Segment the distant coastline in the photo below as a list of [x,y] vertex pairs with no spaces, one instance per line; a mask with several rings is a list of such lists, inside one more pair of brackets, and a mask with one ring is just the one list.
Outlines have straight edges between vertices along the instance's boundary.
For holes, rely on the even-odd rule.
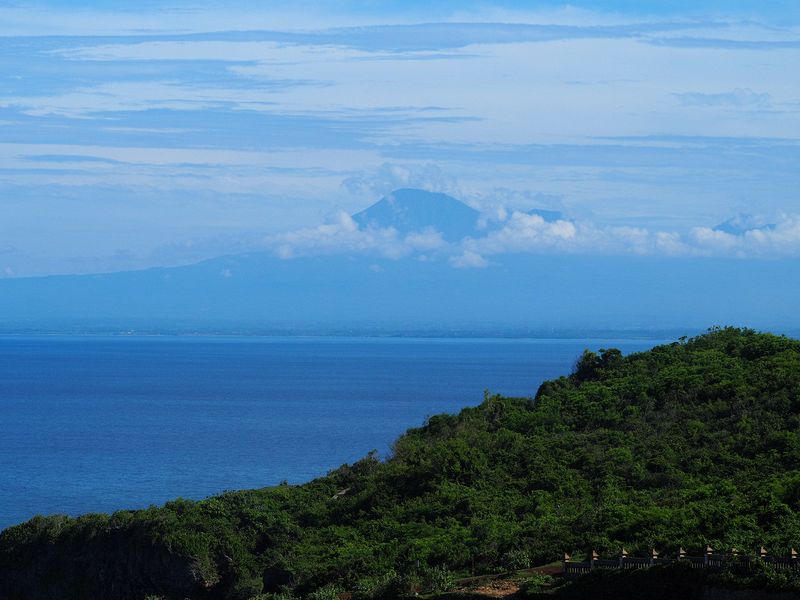
[[[240,337],[267,338],[336,338],[373,339],[377,338],[398,339],[503,339],[526,340],[669,340],[688,335],[696,335],[704,331],[705,327],[675,327],[651,329],[643,328],[620,329],[616,328],[600,329],[560,328],[546,329],[533,327],[529,328],[512,328],[488,325],[482,327],[473,325],[461,327],[404,327],[400,326],[374,327],[336,327],[304,328],[207,326],[121,327],[109,326],[85,327],[64,325],[60,326],[26,326],[0,323],[0,336],[71,336],[146,337]],[[800,329],[791,329],[781,332],[791,336],[800,334]]]
[[[701,327],[675,327],[652,329],[639,328],[623,329],[610,328],[606,329],[555,328],[550,330],[538,328],[523,328],[515,329],[499,327],[429,328],[370,327],[334,328],[286,328],[184,327],[121,328],[111,327],[74,328],[66,327],[14,327],[0,325],[0,337],[28,336],[117,337],[244,338],[287,339],[370,339],[422,340],[426,339],[491,340],[588,340],[656,340],[661,342],[699,335],[707,328]],[[800,337],[800,328],[763,328],[791,337]]]

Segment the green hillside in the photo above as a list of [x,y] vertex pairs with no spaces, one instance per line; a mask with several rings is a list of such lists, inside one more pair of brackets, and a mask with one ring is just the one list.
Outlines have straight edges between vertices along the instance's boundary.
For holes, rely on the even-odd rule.
[[371,456],[307,484],[228,493],[199,502],[177,500],[159,508],[71,518],[56,516],[38,518],[0,533],[0,587],[8,598],[145,598],[148,594],[170,598],[249,598],[261,593],[329,598],[339,590],[353,592],[357,598],[384,597],[416,587],[434,591],[444,589],[452,576],[515,569],[559,559],[563,552],[590,548],[615,554],[623,543],[632,553],[656,547],[665,552],[702,547],[752,549],[763,544],[776,554],[800,543],[800,341],[745,330],[725,329],[627,357],[614,350],[584,354],[571,375],[543,384],[534,400],[488,396],[481,405],[454,415],[439,415],[398,439],[387,461]]

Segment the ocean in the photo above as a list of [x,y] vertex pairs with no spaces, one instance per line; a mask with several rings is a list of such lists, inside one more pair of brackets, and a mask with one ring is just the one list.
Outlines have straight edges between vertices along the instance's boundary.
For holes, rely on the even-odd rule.
[[144,507],[178,497],[198,499],[221,491],[307,481],[345,463],[355,461],[374,449],[387,457],[393,441],[407,428],[423,424],[427,416],[481,403],[485,390],[510,396],[533,397],[542,381],[569,373],[584,348],[618,347],[625,353],[646,350],[660,340],[593,340],[207,337],[0,336],[0,530],[39,514],[78,514]]

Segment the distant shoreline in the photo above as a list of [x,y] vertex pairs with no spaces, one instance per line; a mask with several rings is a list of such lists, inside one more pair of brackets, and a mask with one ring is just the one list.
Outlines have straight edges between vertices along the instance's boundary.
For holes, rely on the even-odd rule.
[[145,338],[239,338],[262,339],[308,339],[421,340],[525,340],[542,341],[565,340],[657,340],[661,341],[676,340],[683,336],[693,336],[700,332],[696,328],[682,330],[644,331],[589,331],[537,332],[471,331],[455,332],[430,330],[390,331],[360,331],[354,332],[344,331],[322,332],[252,332],[219,330],[197,331],[170,330],[158,331],[136,330],[100,330],[96,331],[78,330],[0,330],[0,338],[27,337]]
[[[151,338],[223,338],[264,339],[304,339],[425,340],[533,340],[537,341],[560,340],[646,340],[669,341],[701,334],[707,329],[696,327],[653,329],[594,329],[590,330],[570,329],[540,330],[536,329],[508,330],[501,328],[471,329],[399,328],[327,329],[323,328],[318,330],[209,328],[143,328],[139,329],[103,328],[70,329],[50,328],[0,328],[0,338],[25,337]],[[771,328],[779,334],[794,337],[800,336],[800,330],[793,328],[785,329]]]

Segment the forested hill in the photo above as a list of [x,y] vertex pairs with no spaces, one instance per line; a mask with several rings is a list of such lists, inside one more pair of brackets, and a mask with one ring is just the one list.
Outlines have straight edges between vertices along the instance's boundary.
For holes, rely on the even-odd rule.
[[591,548],[616,553],[623,544],[633,553],[655,547],[667,553],[679,548],[752,549],[762,544],[779,554],[800,543],[800,341],[736,329],[724,329],[627,357],[614,350],[584,354],[571,375],[543,384],[534,400],[493,397],[456,415],[439,415],[401,437],[386,462],[372,456],[304,485],[228,493],[199,502],[176,500],[161,508],[101,515],[38,518],[0,533],[0,587],[8,598],[143,598],[148,594],[170,598],[249,598],[263,592],[330,598],[337,589],[353,592],[357,598],[385,597],[415,581],[432,587],[448,573],[484,572],[559,559],[563,552]]

